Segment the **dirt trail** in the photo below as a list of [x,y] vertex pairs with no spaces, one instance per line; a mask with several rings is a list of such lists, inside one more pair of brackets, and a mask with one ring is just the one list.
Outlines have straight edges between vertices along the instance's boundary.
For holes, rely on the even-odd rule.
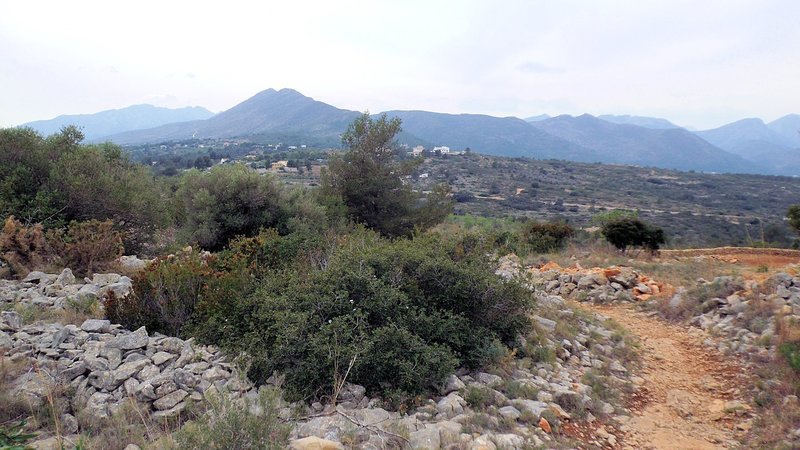
[[626,425],[625,448],[642,449],[725,449],[737,446],[735,426],[745,424],[747,411],[741,411],[741,416],[731,412],[732,407],[746,409],[746,405],[729,402],[742,399],[738,387],[747,386],[747,370],[701,342],[708,337],[702,330],[673,325],[638,311],[629,306],[592,306],[584,304],[586,308],[613,319],[641,340],[644,369],[640,374],[644,381],[632,407],[633,413]]

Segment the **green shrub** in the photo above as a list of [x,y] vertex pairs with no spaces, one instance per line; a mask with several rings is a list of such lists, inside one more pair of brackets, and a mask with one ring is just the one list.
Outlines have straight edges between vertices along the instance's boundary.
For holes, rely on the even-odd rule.
[[779,345],[778,350],[790,367],[796,371],[800,372],[800,344],[793,342],[784,342]]
[[291,426],[279,419],[279,393],[273,389],[261,388],[256,399],[245,398],[241,400],[235,400],[224,394],[209,396],[207,412],[195,420],[185,423],[181,429],[173,434],[177,449],[237,450],[254,449],[275,450],[287,448]]
[[194,317],[196,307],[201,301],[206,300],[212,303],[217,299],[235,300],[240,295],[245,295],[252,282],[248,273],[244,271],[228,272],[216,270],[213,266],[213,258],[209,262],[195,252],[188,252],[173,258],[158,260],[134,276],[133,281],[133,291],[128,297],[120,299],[112,296],[106,300],[106,315],[112,322],[121,324],[132,330],[145,325],[149,331],[155,331],[170,335],[182,335],[184,326]]
[[574,229],[566,223],[561,223],[557,222],[551,223],[546,223],[531,221],[523,224],[521,232],[523,241],[529,246],[532,252],[541,253],[546,253],[561,249],[565,244],[568,238],[572,237],[575,233]]
[[33,448],[26,444],[30,442],[37,436],[34,434],[25,432],[26,422],[22,421],[15,424],[6,426],[4,425],[0,425],[0,448],[4,450],[26,450]]
[[240,301],[203,302],[203,308],[216,311],[210,320],[197,320],[193,334],[236,352],[247,352],[251,379],[261,383],[276,371],[286,373],[286,389],[292,397],[321,397],[333,392],[333,380],[344,377],[375,392],[402,390],[414,395],[432,387],[460,365],[479,366],[487,345],[496,339],[508,345],[530,325],[527,315],[532,305],[529,291],[515,282],[501,280],[493,274],[492,264],[485,252],[434,236],[392,242],[363,231],[329,242],[325,263],[314,268],[290,266],[263,276],[255,293]]
[[665,241],[663,229],[646,224],[637,218],[623,217],[605,223],[602,228],[602,233],[606,240],[620,250],[624,251],[629,247],[642,247],[650,251],[657,251]]
[[61,259],[62,264],[75,270],[78,275],[84,276],[94,272],[99,269],[107,268],[118,258],[124,254],[123,239],[123,234],[115,230],[111,221],[103,221],[91,220],[84,222],[71,222],[66,230],[54,230],[48,234],[48,239]]
[[272,177],[264,176],[241,164],[216,166],[206,173],[195,170],[187,172],[181,179],[176,194],[176,208],[179,212],[179,233],[182,241],[198,243],[203,248],[214,250],[222,249],[228,242],[239,235],[250,236],[257,234],[261,228],[276,227],[283,233],[287,232],[289,214],[287,210],[284,189]]
[[489,388],[481,386],[468,386],[465,397],[465,401],[472,407],[479,410],[483,410],[494,403],[494,396],[492,392]]

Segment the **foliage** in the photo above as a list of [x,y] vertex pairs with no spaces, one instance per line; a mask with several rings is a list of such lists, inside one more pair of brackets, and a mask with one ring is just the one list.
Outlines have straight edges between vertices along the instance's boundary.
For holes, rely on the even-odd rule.
[[786,214],[790,226],[798,233],[800,233],[800,204],[795,204],[790,206]]
[[523,224],[521,231],[523,241],[530,246],[531,251],[541,253],[546,253],[561,249],[565,244],[567,239],[573,236],[575,232],[571,226],[563,222],[545,223],[534,221],[530,221]]
[[[296,264],[285,266],[262,278],[255,293],[236,302],[219,296],[216,303],[203,301],[204,319],[196,322],[194,334],[237,353],[246,351],[251,379],[262,383],[276,371],[286,374],[286,390],[294,397],[320,397],[333,392],[335,379],[345,378],[375,391],[403,391],[413,394],[429,389],[460,365],[475,367],[480,364],[484,348],[496,338],[508,345],[529,326],[530,294],[520,284],[496,278],[484,246],[468,246],[457,240],[448,241],[436,236],[421,236],[411,240],[387,241],[370,232],[363,231],[324,242],[310,251],[300,250]],[[298,263],[321,250],[326,255],[316,267]]]
[[0,129],[0,217],[14,215],[26,225],[40,223],[46,228],[61,227],[71,221],[112,220],[115,225],[126,232],[126,246],[137,251],[150,237],[154,228],[168,223],[168,214],[159,184],[147,168],[130,161],[120,148],[109,143],[100,145],[80,145],[84,135],[76,127],[63,128],[60,133],[44,138],[31,129]]
[[448,198],[449,190],[445,185],[436,186],[429,195],[423,196],[402,181],[404,177],[411,174],[421,161],[414,159],[398,162],[395,137],[401,130],[401,121],[397,118],[390,119],[384,114],[373,120],[367,112],[350,124],[342,137],[342,141],[347,150],[344,154],[331,157],[328,168],[323,174],[322,182],[323,190],[329,197],[341,199],[350,218],[389,237],[410,236],[415,229],[427,229],[442,221],[453,205]]
[[602,233],[608,242],[624,252],[629,247],[639,246],[651,251],[657,251],[665,241],[663,230],[645,223],[638,219],[632,218],[622,218],[606,223],[602,228]]
[[243,398],[240,402],[224,394],[209,396],[209,409],[194,421],[186,422],[173,436],[178,448],[183,449],[235,450],[256,449],[275,450],[287,448],[291,425],[282,422],[278,415],[279,395],[277,390],[261,388],[256,399]]
[[42,267],[52,262],[55,256],[53,250],[45,237],[45,233],[41,224],[26,227],[13,216],[9,216],[5,221],[0,237],[0,254],[2,258],[10,267],[14,274],[23,275],[36,268]]
[[6,220],[0,236],[0,253],[16,275],[24,275],[33,270],[58,265],[70,267],[79,275],[85,275],[106,267],[123,254],[122,233],[116,231],[110,221],[101,222],[94,220],[83,222],[71,222],[66,229],[57,229],[44,230],[41,224],[26,227],[10,215]]
[[26,424],[25,420],[10,426],[0,426],[0,449],[7,450],[27,450],[33,448],[26,444],[34,439],[36,435],[24,431]]
[[239,235],[253,236],[262,228],[276,227],[286,232],[288,213],[285,206],[285,194],[283,189],[273,178],[261,175],[243,165],[235,164],[216,166],[206,173],[195,170],[187,172],[181,179],[176,195],[177,210],[181,212],[179,216],[179,232],[183,237],[183,241],[198,243],[201,247],[213,250],[218,250],[224,247],[230,240]]
[[613,210],[604,211],[594,214],[590,221],[591,224],[602,227],[608,223],[621,219],[637,219],[639,215],[637,211],[626,210],[622,209],[615,209]]
[[112,221],[103,221],[91,220],[84,222],[71,222],[66,230],[51,230],[48,234],[48,239],[61,259],[64,266],[72,268],[80,275],[87,275],[97,270],[105,267],[124,254],[123,239],[123,234],[115,230]]

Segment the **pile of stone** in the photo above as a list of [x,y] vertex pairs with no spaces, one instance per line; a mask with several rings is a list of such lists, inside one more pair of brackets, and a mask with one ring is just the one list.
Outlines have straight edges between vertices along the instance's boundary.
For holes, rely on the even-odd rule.
[[61,387],[63,392],[68,392],[71,411],[64,420],[64,424],[74,424],[68,432],[77,431],[76,415],[87,420],[108,418],[130,398],[151,409],[155,417],[172,417],[182,411],[189,401],[200,401],[209,389],[242,392],[251,386],[241,379],[232,365],[227,362],[219,350],[210,346],[195,345],[193,341],[159,335],[149,336],[144,327],[131,332],[111,324],[108,320],[88,319],[80,326],[38,322],[23,326],[21,317],[17,312],[5,311],[0,314],[0,348],[9,361],[29,364],[31,369],[12,383],[11,394],[34,406],[43,404],[48,394]]
[[66,268],[59,274],[49,274],[38,271],[31,272],[20,281],[10,280],[0,280],[0,309],[9,304],[30,305],[60,309],[66,308],[71,300],[82,301],[102,300],[110,292],[119,298],[127,296],[131,292],[132,280],[128,277],[113,273],[95,273],[92,278],[77,279],[71,270]]
[[722,276],[709,281],[700,279],[695,290],[679,289],[669,302],[670,308],[682,308],[687,301],[693,301],[698,292],[721,292],[730,294],[704,299],[698,306],[700,314],[691,319],[691,324],[706,330],[712,335],[725,338],[714,341],[710,339],[707,343],[718,347],[721,352],[731,353],[768,354],[775,343],[776,321],[778,317],[785,321],[786,329],[796,328],[796,324],[800,324],[800,277],[790,275],[786,273],[778,273],[760,284],[752,280],[746,281],[740,277]]
[[507,255],[498,262],[499,267],[496,273],[507,278],[520,275],[527,277],[534,288],[549,294],[580,301],[588,301],[602,303],[644,301],[663,292],[666,287],[633,269],[625,266],[614,266],[606,268],[595,268],[585,269],[577,265],[572,267],[564,268],[553,262],[523,270],[519,258],[514,255]]

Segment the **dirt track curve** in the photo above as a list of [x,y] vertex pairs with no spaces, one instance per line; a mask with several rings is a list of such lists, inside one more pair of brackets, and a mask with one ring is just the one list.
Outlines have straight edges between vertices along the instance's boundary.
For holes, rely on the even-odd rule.
[[[731,401],[742,400],[738,387],[747,386],[747,370],[703,343],[707,336],[702,330],[669,324],[657,318],[624,305],[604,306],[583,305],[591,310],[613,319],[638,338],[642,346],[643,370],[641,375],[644,380],[643,387],[632,406],[633,413],[625,428],[624,448],[637,449],[703,450],[710,449],[726,449],[737,446],[736,427],[746,424],[746,406]],[[731,412],[731,407],[742,410],[740,415]]]

